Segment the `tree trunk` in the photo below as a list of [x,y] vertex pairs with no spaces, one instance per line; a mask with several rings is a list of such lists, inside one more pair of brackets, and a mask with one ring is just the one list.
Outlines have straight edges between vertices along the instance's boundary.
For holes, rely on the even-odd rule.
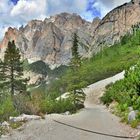
[[11,66],[11,96],[15,95],[14,94],[14,76],[13,71],[14,73],[13,66]]
[[76,107],[76,90],[74,90],[74,104]]

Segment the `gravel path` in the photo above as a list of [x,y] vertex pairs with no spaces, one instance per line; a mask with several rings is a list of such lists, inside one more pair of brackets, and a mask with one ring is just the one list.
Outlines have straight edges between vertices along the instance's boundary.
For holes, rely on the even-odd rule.
[[79,113],[67,116],[55,114],[49,115],[47,115],[45,120],[32,121],[28,123],[26,123],[24,127],[21,129],[12,132],[10,136],[1,139],[4,140],[123,140],[125,139],[111,137],[100,135],[90,133],[79,130],[54,122],[53,119],[78,127],[94,131],[98,131],[98,132],[116,135],[129,136],[135,135],[138,131],[131,129],[131,128],[120,123],[118,118],[110,113],[108,111],[105,107],[99,104],[99,100],[98,99],[103,93],[106,85],[110,83],[123,78],[124,71],[123,73],[118,74],[115,76],[98,82],[92,85],[85,89],[86,95],[87,95],[85,103],[85,108],[79,112]]

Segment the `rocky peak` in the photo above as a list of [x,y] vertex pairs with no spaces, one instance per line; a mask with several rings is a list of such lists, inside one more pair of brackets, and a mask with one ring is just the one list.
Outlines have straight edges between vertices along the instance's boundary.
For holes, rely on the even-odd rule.
[[42,22],[41,20],[33,20],[29,22],[28,22],[24,29],[25,30],[26,30],[33,29],[31,30],[38,28]]
[[98,17],[97,17],[93,19],[92,24],[100,24],[98,23],[102,20]]
[[[9,28],[1,44],[1,53],[2,51],[5,46],[7,46],[8,42],[10,39],[14,39],[17,46],[20,50],[23,57],[33,62],[35,61],[42,60],[48,64],[51,68],[53,68],[62,64],[64,65],[69,63],[71,57],[72,37],[73,32],[77,32],[79,36],[81,42],[83,42],[86,44],[90,44],[92,40],[92,37],[90,33],[90,29],[91,23],[87,22],[78,15],[77,14],[61,13],[46,19],[43,21],[37,20],[33,20],[27,23],[27,24],[24,28],[23,26],[18,29]],[[79,51],[83,56],[86,52],[85,48],[80,47]]]
[[64,29],[69,30],[75,29],[81,26],[85,23],[85,20],[84,20],[78,15],[74,13],[73,14],[65,13],[60,13],[62,14],[58,14],[54,16],[51,16],[50,19],[46,19],[45,21],[49,22],[53,22],[54,24],[60,28],[64,28],[62,29],[66,30]]
[[83,21],[85,21],[81,18],[82,17],[75,13],[72,14],[64,12],[65,13],[61,13],[54,16],[51,16],[51,19],[55,18],[55,20],[59,19],[68,21],[67,20],[75,19]]
[[3,40],[0,45],[0,48],[5,48],[6,45],[7,47],[8,41],[15,40],[16,40],[16,37],[18,33],[18,29],[10,27],[9,27],[6,33],[5,32],[5,36]]
[[18,30],[18,29],[10,27],[9,26],[7,33],[6,31],[6,35],[9,35],[10,38],[10,35],[16,35],[16,34]]

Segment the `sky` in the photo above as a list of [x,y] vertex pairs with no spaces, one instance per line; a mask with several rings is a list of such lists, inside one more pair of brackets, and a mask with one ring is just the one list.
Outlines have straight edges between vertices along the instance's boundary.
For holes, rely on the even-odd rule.
[[43,20],[43,19],[52,15],[58,14],[62,12],[76,13],[80,15],[85,19],[89,21],[91,21],[96,17],[102,18],[110,11],[114,8],[122,4],[131,1],[129,0],[0,0],[0,39],[2,39],[7,28],[11,26],[11,27],[15,27],[17,28],[21,26],[22,25],[24,25],[29,21],[33,19],[39,19]]

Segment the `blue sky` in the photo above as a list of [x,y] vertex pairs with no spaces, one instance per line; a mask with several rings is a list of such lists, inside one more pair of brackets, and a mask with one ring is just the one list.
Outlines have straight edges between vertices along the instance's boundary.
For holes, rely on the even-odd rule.
[[94,0],[89,0],[88,3],[86,10],[86,11],[90,13],[92,17],[101,17],[101,13],[99,9],[96,7],[92,5],[95,5],[96,1]]
[[14,4],[15,6],[19,0],[11,0]]
[[33,19],[42,19],[42,21],[45,17],[49,17],[50,15],[54,15],[63,12],[76,13],[80,15],[84,18],[89,21],[91,21],[97,16],[101,18],[105,16],[108,12],[117,6],[118,6],[126,2],[128,2],[131,0],[0,0],[0,30],[1,34],[0,35],[0,39],[2,38],[5,32],[9,26],[14,27],[18,27],[25,24],[29,21]]

